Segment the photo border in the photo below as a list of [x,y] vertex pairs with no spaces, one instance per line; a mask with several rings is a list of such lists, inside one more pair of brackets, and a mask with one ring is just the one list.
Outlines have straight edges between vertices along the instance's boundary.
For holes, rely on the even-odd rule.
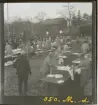
[[[0,94],[1,98],[0,99],[0,103],[4,104],[28,104],[28,102],[37,103],[38,105],[37,101],[38,103],[38,100],[40,105],[42,102],[42,105],[46,103],[43,101],[43,97],[39,96],[28,96],[26,97],[22,96],[24,97],[18,96],[4,96],[4,13],[2,13],[3,16],[0,26],[0,31],[1,29],[0,34],[0,59],[1,57],[0,61],[1,59],[0,64],[0,77],[1,75],[0,82],[1,87],[0,90]],[[93,86],[93,91],[94,95],[93,93],[94,101],[93,99],[95,105],[97,102],[97,67],[96,69],[97,65],[97,55],[96,53],[97,49],[96,51],[97,47],[97,42],[96,38],[97,39],[96,27],[97,23],[96,25],[97,20],[96,15],[97,11],[96,13],[97,8],[96,5],[97,7],[97,2],[93,0],[88,0],[85,1],[85,2],[90,2],[92,1],[93,5],[92,6],[93,10],[92,11],[93,16],[92,21],[92,41],[93,39],[92,44],[93,48],[92,53],[92,58],[93,62],[92,63],[92,67],[94,71],[93,74],[93,79],[94,77],[93,81],[94,85]],[[62,1],[65,2],[82,2],[79,0],[64,0],[66,1]],[[15,2],[14,0],[9,0],[7,1],[3,1],[6,2],[11,2],[15,3]],[[20,2],[31,2],[31,1],[34,2],[34,1],[30,0],[28,1],[24,1],[26,0],[22,1],[22,0]],[[16,2],[19,2],[19,1],[17,0]],[[84,1],[85,0],[83,0],[82,1],[83,3]],[[47,1],[44,2],[47,3]],[[53,2],[58,2],[56,1],[55,1]],[[3,26],[1,26],[2,23]],[[54,104],[59,104],[57,103],[56,103]],[[52,4],[51,0],[50,1]],[[35,3],[36,2],[37,2],[36,0]],[[60,2],[62,2],[61,0]],[[12,102],[13,100],[13,103]]]

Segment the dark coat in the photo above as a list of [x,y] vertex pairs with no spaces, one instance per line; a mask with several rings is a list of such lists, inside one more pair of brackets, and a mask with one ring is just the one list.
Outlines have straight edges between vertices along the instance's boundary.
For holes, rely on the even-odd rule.
[[16,74],[20,76],[29,76],[27,75],[31,73],[31,67],[30,69],[29,61],[28,61],[26,56],[22,55],[15,61],[14,66],[16,69]]
[[88,81],[91,77],[91,73],[90,62],[87,60],[83,60],[80,64],[81,67],[85,67],[84,68],[81,72],[80,77],[80,86],[84,88]]

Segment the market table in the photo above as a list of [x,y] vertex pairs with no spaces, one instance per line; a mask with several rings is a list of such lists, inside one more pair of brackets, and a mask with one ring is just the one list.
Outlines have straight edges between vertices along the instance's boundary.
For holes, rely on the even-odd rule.
[[64,58],[64,66],[70,65],[69,66],[73,65],[72,61],[77,60],[75,59],[79,58],[77,55],[69,54],[65,60]]
[[21,51],[22,50],[18,48],[18,49],[11,50],[13,51],[13,55],[8,55],[4,56],[4,58],[5,62],[14,60],[14,59],[18,57],[19,54],[20,56]]
[[[46,86],[45,84],[46,88],[46,94],[51,96],[52,94],[52,96],[57,95],[55,96],[61,95],[62,91],[64,91],[65,87],[66,88],[68,89],[69,88],[65,86],[69,83],[66,81],[70,79],[69,78],[73,75],[69,72],[71,71],[66,68],[68,67],[64,68],[61,68],[60,70],[60,66],[55,67],[57,68],[53,68],[51,73],[54,75],[54,74],[57,75],[55,74],[59,74],[63,75],[63,78],[52,78],[54,77],[49,78],[49,76],[47,79],[47,76],[44,77],[40,79],[40,80],[45,82]],[[59,80],[60,80],[63,79],[64,81],[65,82],[60,84],[56,82]],[[62,67],[64,67],[63,65]],[[70,70],[70,67],[69,68]]]
[[[52,70],[52,74],[61,74],[66,78],[70,78],[72,75],[72,71],[67,69],[67,66],[57,66],[56,68]],[[71,69],[70,66],[69,69]]]
[[[64,78],[60,78],[48,77],[48,79],[46,75],[45,77],[41,78],[40,80],[44,82],[44,86],[46,86],[45,89],[46,87],[45,92],[45,94],[48,96],[59,96],[61,91],[64,91],[62,89],[65,83],[69,78],[68,76],[68,78],[62,77]],[[62,83],[58,83],[57,81],[59,80],[63,80],[65,82]]]
[[[63,76],[68,80],[66,82],[62,84],[63,85],[59,87],[59,91],[60,89],[59,94],[61,96],[65,96],[66,93],[66,96],[69,95],[75,96],[73,97],[76,98],[74,97],[78,98],[79,97],[78,93],[80,94],[81,96],[82,92],[80,92],[81,90],[80,86],[79,88],[80,84],[80,74],[77,74],[80,72],[78,72],[78,68],[74,71],[77,71],[77,72],[74,73],[73,70],[72,71],[70,66],[68,70],[65,66],[62,66],[61,69],[59,65],[58,68],[52,71],[54,72],[51,73],[55,74],[58,73],[59,74],[63,74]],[[74,92],[79,92],[77,93]]]
[[[4,56],[4,58],[5,64],[3,65],[8,66],[12,66],[13,65],[13,61],[20,55],[22,50],[20,49],[13,49],[15,50],[11,50],[13,51],[13,55],[8,55]],[[38,54],[42,55],[47,53],[52,50],[48,50],[44,51],[40,50],[39,52],[35,52],[37,56],[37,54],[40,55]]]
[[72,63],[77,65],[80,64],[80,60],[73,60]]

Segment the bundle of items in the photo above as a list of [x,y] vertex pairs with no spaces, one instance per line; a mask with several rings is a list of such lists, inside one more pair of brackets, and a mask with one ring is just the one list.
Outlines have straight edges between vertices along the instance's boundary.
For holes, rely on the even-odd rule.
[[47,78],[53,78],[58,79],[55,81],[59,84],[64,83],[64,80],[62,79],[63,77],[63,75],[59,74],[49,74],[48,76],[47,74]]
[[62,70],[69,71],[71,67],[70,68],[67,64],[67,66],[57,66],[57,70]]
[[80,60],[76,60],[72,61],[72,63],[79,64],[80,62]]
[[14,62],[12,61],[7,61],[9,62],[5,62],[4,66],[9,66],[13,65]]
[[47,78],[51,77],[54,78],[52,77],[57,78],[62,78],[64,76],[60,74],[49,74],[48,73]]
[[15,49],[13,50],[12,50],[14,55],[19,54],[20,54],[22,50],[20,49]]

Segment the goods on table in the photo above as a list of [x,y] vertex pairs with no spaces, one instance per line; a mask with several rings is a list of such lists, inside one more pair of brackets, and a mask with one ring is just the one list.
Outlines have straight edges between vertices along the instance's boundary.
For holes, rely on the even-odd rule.
[[15,58],[19,57],[16,55],[11,56],[14,58]]
[[79,74],[81,73],[81,69],[79,68],[74,71]]
[[68,58],[65,56],[59,56],[59,58]]
[[90,54],[86,54],[84,57],[89,59],[89,61],[92,61],[92,58]]
[[48,75],[46,76],[48,77],[54,77],[54,75],[50,74]]
[[46,76],[48,77],[46,78],[51,77],[58,78],[62,78],[64,76],[60,74],[50,74]]
[[60,57],[58,61],[58,64],[60,64],[64,62],[63,60],[64,59]]
[[12,50],[13,52],[13,54],[17,54],[21,53],[21,49],[16,49]]
[[12,56],[13,55],[7,55],[3,58],[8,58]]
[[60,74],[56,74],[55,77],[56,78],[62,78],[64,76]]
[[6,66],[8,66],[13,65],[13,61],[9,61],[4,64]]
[[59,80],[57,81],[60,85],[60,83],[64,83],[64,80]]
[[72,52],[70,51],[64,51],[64,53],[68,52]]
[[57,66],[58,71],[59,70],[68,71],[70,76],[73,81],[74,79],[73,68],[72,70],[70,66],[69,68],[68,64],[67,66]]
[[39,51],[39,53],[43,53],[45,51]]
[[69,75],[70,73],[71,80],[75,80],[74,79],[73,69],[72,69],[70,70],[69,71]]
[[82,53],[73,53],[73,55],[80,55]]
[[75,60],[71,62],[74,63],[79,64],[81,62],[77,60]]
[[[17,58],[18,57],[17,54],[21,53],[22,50],[20,49],[13,49],[15,50],[11,50],[13,51],[13,55],[8,55],[4,57],[6,60],[4,66],[9,66],[13,65],[13,61],[14,63],[13,59],[14,60],[13,58]],[[11,58],[11,59],[10,60],[10,58]]]
[[58,71],[59,70],[63,70],[67,71],[70,70],[71,67],[67,66],[57,66]]

